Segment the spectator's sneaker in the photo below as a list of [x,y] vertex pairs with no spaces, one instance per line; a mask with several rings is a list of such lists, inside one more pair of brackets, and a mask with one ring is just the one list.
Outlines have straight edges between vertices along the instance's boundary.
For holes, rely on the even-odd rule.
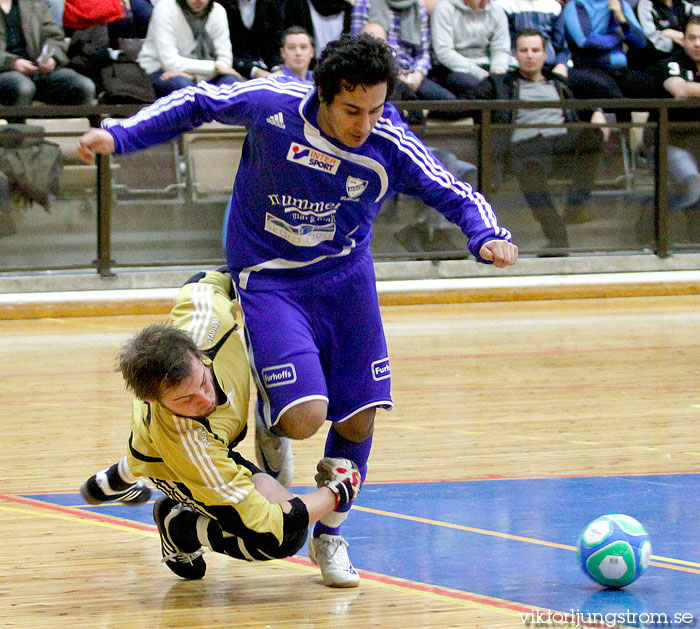
[[255,452],[258,465],[267,473],[276,479],[281,484],[286,487],[290,486],[293,478],[294,462],[291,442],[289,438],[276,435],[266,426],[256,406],[255,419]]
[[361,578],[351,564],[347,551],[348,544],[342,536],[336,535],[321,534],[319,538],[310,538],[308,550],[310,560],[320,568],[324,584],[330,587],[346,588],[357,587]]
[[87,480],[80,488],[80,492],[86,503],[93,505],[98,505],[108,501],[118,501],[130,506],[135,506],[147,502],[151,499],[152,491],[144,481],[138,481],[127,489],[123,491],[109,494],[105,493],[104,488],[108,490],[109,485],[105,472],[100,472]]
[[153,510],[153,517],[160,535],[162,554],[162,562],[179,577],[191,580],[204,578],[206,570],[206,564],[201,555],[205,552],[195,537],[191,540],[192,548],[180,548],[173,540],[173,534],[181,524],[175,520],[178,516],[186,512],[193,513],[181,504],[167,497],[161,497],[155,502]]

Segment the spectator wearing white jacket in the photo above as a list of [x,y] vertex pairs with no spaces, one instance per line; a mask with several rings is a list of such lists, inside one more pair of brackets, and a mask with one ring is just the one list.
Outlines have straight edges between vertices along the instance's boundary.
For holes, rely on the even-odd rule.
[[229,84],[244,80],[232,67],[233,59],[227,17],[223,7],[212,0],[159,0],[155,7],[150,21],[146,38],[137,60],[140,65],[149,76],[159,97],[203,80],[217,84]]

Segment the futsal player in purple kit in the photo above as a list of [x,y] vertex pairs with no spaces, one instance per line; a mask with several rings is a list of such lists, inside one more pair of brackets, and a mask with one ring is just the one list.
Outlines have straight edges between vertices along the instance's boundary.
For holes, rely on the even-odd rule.
[[[79,151],[84,161],[94,161],[94,154],[128,153],[167,141],[210,120],[246,127],[248,131],[227,214],[225,233],[227,263],[239,294],[252,373],[258,389],[256,420],[256,453],[261,466],[287,486],[292,482],[292,453],[289,439],[306,439],[326,422],[330,421],[324,456],[349,458],[366,478],[376,407],[391,408],[390,366],[378,303],[370,245],[372,222],[385,198],[400,193],[415,195],[459,226],[468,238],[468,248],[478,261],[506,268],[518,259],[509,231],[500,226],[487,200],[467,184],[456,180],[404,124],[394,106],[385,102],[397,77],[394,55],[386,43],[367,35],[347,35],[325,47],[314,73],[315,86],[264,78],[230,86],[197,85],[171,94],[126,120],[109,120],[81,137]],[[332,587],[356,587],[360,579],[349,558],[340,529],[352,503],[318,521],[309,544],[309,556],[320,567],[324,583]]]

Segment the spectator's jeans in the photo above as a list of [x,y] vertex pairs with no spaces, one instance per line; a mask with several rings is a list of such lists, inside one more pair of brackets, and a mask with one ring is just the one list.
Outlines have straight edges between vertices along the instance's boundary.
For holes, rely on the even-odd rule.
[[564,219],[558,214],[546,179],[555,173],[561,173],[573,180],[567,200],[567,209],[580,209],[589,196],[602,153],[602,134],[596,129],[570,130],[565,134],[550,136],[540,136],[514,143],[510,147],[510,168],[517,178],[524,197],[535,219],[539,223],[550,245],[557,247],[568,247],[568,241]]
[[602,148],[602,135],[598,129],[570,130],[565,134],[550,136],[539,136],[512,144],[510,150],[510,168],[517,178],[528,203],[532,207],[554,209],[546,179],[555,172],[564,174],[572,179],[570,200],[579,202],[589,194],[600,161]]
[[60,68],[48,74],[42,74],[36,73],[32,78],[19,72],[11,71],[0,73],[0,104],[8,106],[29,106],[35,99],[48,104],[67,105],[77,105],[90,104],[95,96],[95,86],[92,80],[68,68]]
[[470,74],[462,72],[457,72],[449,71],[440,82],[446,88],[458,98],[467,98],[480,83],[482,79]]
[[[159,70],[148,75],[153,85],[157,97],[162,97],[180,89],[187,87],[194,86],[196,81],[184,76],[177,76],[165,81],[161,80],[161,75],[166,71]],[[233,84],[245,80],[233,75],[220,75],[206,82],[219,85]]]

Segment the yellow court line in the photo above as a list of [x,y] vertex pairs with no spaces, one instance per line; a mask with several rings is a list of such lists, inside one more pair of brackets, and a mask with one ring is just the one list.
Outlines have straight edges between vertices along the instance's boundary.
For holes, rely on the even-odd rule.
[[[700,574],[700,570],[693,568],[685,567],[677,565],[669,565],[664,563],[660,563],[655,561],[650,561],[650,565],[654,566],[673,570],[686,572],[696,574]],[[685,563],[690,563],[689,561]]]
[[[428,524],[442,527],[471,532],[518,541],[521,541],[556,548],[574,551],[578,549],[574,546],[556,543],[543,540],[483,529],[445,522],[414,516],[353,505],[353,509],[370,513]],[[700,568],[700,563],[653,555],[652,559],[665,562]],[[665,568],[693,572],[700,574],[700,571],[685,569],[675,566],[666,565],[658,563],[651,563],[654,565]]]
[[[362,572],[378,577],[378,579],[366,579],[365,583],[384,588],[399,591],[405,594],[417,594],[425,597],[469,607],[493,611],[516,616],[519,612],[515,610],[504,608],[496,604],[481,603],[434,592],[429,592],[410,585],[430,586],[421,582],[407,581],[406,587],[377,580],[382,577],[387,576],[367,571]],[[0,511],[14,512],[63,520],[84,523],[118,530],[124,532],[129,532],[151,537],[159,537],[158,533],[128,526],[117,523],[111,523],[82,517],[74,515],[49,511],[39,508],[35,510],[15,507],[0,506]],[[294,562],[280,560],[270,562],[310,573],[317,574],[318,568]],[[455,590],[458,594],[471,595],[486,599],[491,598],[483,595]],[[510,603],[499,599],[494,599],[495,603],[501,602]],[[523,605],[523,607],[537,609],[535,606]],[[388,577],[395,580],[395,577]]]
[[121,531],[135,532],[152,537],[159,537],[158,532],[149,531],[132,527],[127,525],[123,525],[116,522],[113,523],[69,514],[49,511],[39,508],[35,510],[20,508],[16,507],[0,506],[0,510],[4,511],[22,513],[36,516],[37,515],[63,520],[70,521],[86,522],[98,526],[114,529]]
[[542,540],[493,531],[462,525],[438,521],[420,517],[391,512],[353,505],[353,510],[363,511],[379,515],[414,521],[427,524],[471,532],[513,540],[526,542],[540,545],[569,550],[576,550],[576,547]]
[[[454,589],[457,594],[494,600],[492,604],[484,603],[424,590],[417,586],[430,586],[417,581],[411,581],[363,570],[367,574],[374,576],[378,579],[365,579],[365,583],[399,592],[415,594],[425,597],[473,608],[492,611],[522,618],[523,612],[502,605],[522,605],[519,603]],[[433,520],[363,507],[355,505],[354,508],[366,512],[420,522],[443,527],[472,532],[570,550],[576,550],[576,547],[535,539]],[[49,511],[39,508],[35,510],[0,505],[0,511],[12,512],[49,517],[67,521],[86,523],[123,532],[129,532],[155,538],[159,536],[157,532],[136,528],[130,526],[82,517],[78,514],[74,515]],[[316,574],[317,568],[294,562],[273,559],[273,563]],[[700,570],[652,562],[654,566],[700,574]],[[700,564],[681,560],[653,556],[654,558],[686,565],[700,567]],[[405,581],[407,586],[403,587],[399,585],[382,581],[381,577],[387,577],[393,580]],[[535,606],[521,604],[526,608],[533,610],[548,610]]]
[[[572,551],[578,550],[575,546],[568,545],[495,531],[445,522],[414,516],[354,505],[353,509],[360,511],[447,528],[529,543]],[[97,525],[122,531],[138,531],[153,537],[158,537],[157,533],[150,531],[146,531],[129,526],[82,517],[78,514],[74,515],[49,511],[36,511],[14,507],[0,506],[0,510],[11,511],[35,515],[40,514],[59,519],[74,521],[87,521]],[[651,565],[669,569],[699,574],[700,563],[661,556],[653,555]]]

